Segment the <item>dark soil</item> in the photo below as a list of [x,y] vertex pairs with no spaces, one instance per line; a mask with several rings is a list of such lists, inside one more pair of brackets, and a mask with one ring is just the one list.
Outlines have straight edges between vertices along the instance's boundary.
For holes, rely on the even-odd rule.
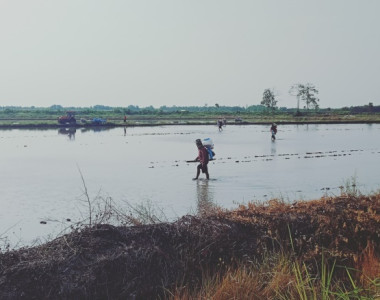
[[151,225],[114,227],[110,225],[99,225],[78,230],[37,247],[25,248],[0,254],[0,299],[154,299],[164,295],[164,288],[169,289],[179,283],[190,286],[197,283],[204,270],[217,270],[222,262],[226,264],[247,259],[259,259],[263,254],[273,250],[290,251],[307,262],[320,259],[322,251],[331,258],[336,259],[338,263],[354,267],[362,259],[365,248],[371,247],[378,258],[380,253],[380,194],[372,196],[348,196],[295,203],[290,206],[274,200],[263,206],[250,205],[230,212],[218,212],[203,218],[186,216],[173,223],[164,223]]

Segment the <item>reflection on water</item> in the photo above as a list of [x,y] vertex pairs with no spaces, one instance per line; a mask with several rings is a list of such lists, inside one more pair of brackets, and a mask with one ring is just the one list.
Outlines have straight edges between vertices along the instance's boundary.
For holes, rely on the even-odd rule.
[[88,132],[96,132],[107,131],[113,129],[112,127],[98,126],[93,126],[91,127],[87,127],[81,128],[81,132],[83,133]]
[[203,216],[206,215],[212,211],[215,206],[214,202],[213,193],[210,187],[209,186],[209,180],[197,180],[196,183],[197,206],[197,212],[199,216]]
[[271,153],[272,157],[274,155],[276,155],[276,145],[275,141],[272,140],[271,147]]
[[60,128],[58,131],[59,134],[66,135],[68,136],[69,140],[75,140],[75,138],[76,128],[69,127],[71,128]]
[[[64,127],[58,129],[58,134],[64,135],[68,136],[69,140],[75,140],[76,128],[74,127],[70,127],[66,128]],[[80,129],[81,134],[82,133],[93,132],[98,132],[107,131],[112,129],[111,127],[97,126],[94,126],[90,127],[85,127]],[[124,135],[126,135],[126,129],[124,126]]]

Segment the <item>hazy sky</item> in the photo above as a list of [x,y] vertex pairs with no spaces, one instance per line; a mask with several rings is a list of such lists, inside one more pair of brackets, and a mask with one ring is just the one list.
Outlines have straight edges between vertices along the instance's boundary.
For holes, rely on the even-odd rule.
[[319,88],[320,107],[337,107],[369,104],[380,105],[380,0],[194,0],[190,1],[174,0],[0,0],[0,105],[35,106],[49,106],[55,104],[66,106],[91,106],[99,104],[114,106],[138,105],[142,107],[148,106],[175,105],[254,105],[260,103],[264,89],[273,87],[278,93],[279,106],[296,107],[296,99],[287,93],[293,83],[313,83]]

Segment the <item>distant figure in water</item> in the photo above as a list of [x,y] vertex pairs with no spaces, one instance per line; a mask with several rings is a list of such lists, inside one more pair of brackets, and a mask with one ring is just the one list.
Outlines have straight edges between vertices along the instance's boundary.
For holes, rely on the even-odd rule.
[[197,167],[197,173],[195,178],[193,178],[193,180],[197,180],[199,177],[201,169],[203,174],[204,173],[205,174],[207,179],[209,179],[208,166],[207,167],[209,160],[209,154],[207,150],[202,143],[200,139],[197,139],[196,141],[196,145],[198,149],[198,155],[195,159],[195,161],[199,161],[200,163]]
[[272,123],[272,125],[270,129],[272,135],[271,137],[273,142],[276,138],[276,136],[275,138],[277,131],[277,125],[276,123]]
[[126,123],[127,117],[128,116],[124,115],[124,123]]
[[223,127],[223,121],[220,119],[218,119],[217,124],[220,132],[221,131],[223,130],[222,125]]

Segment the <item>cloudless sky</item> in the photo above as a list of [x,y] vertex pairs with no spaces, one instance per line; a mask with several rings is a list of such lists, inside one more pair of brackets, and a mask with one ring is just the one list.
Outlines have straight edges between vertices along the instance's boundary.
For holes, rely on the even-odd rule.
[[339,107],[369,104],[380,105],[380,0],[194,0],[190,1],[176,0],[0,0],[0,106],[49,106],[55,104],[66,106],[87,106],[100,105],[119,106],[138,105],[142,107],[206,105],[256,105],[261,102],[264,89],[273,87],[278,95],[279,106],[296,107],[296,98],[289,95],[289,88],[296,83],[312,83],[319,89],[320,107]]

